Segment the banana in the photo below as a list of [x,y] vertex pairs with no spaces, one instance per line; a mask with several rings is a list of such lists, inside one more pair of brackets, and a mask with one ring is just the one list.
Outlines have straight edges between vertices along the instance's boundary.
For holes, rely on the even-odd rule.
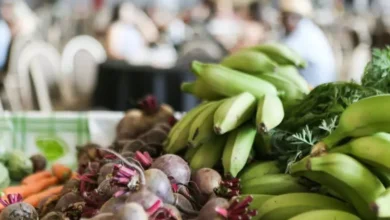
[[266,81],[256,77],[237,71],[231,69],[218,64],[204,64],[200,62],[194,61],[192,64],[192,71],[207,84],[211,89],[220,94],[228,97],[237,95],[244,92],[248,92],[259,98],[266,94],[278,95],[278,92],[274,85]]
[[387,158],[390,158],[390,134],[386,133],[376,133],[376,134],[355,139],[341,146],[333,148],[330,152],[332,153],[334,152],[347,154],[352,156],[363,162],[368,164],[374,167],[378,167],[384,169],[390,170],[390,160]]
[[382,218],[390,218],[390,189],[389,187],[386,191],[377,198],[375,200],[370,206],[373,212],[375,212],[377,217]]
[[187,146],[188,141],[189,129],[191,124],[195,119],[198,114],[204,110],[207,106],[211,104],[212,103],[203,103],[190,111],[180,120],[179,120],[171,130],[168,136],[166,141],[164,143],[164,151],[168,153],[175,153],[183,149]]
[[293,217],[299,214],[314,210],[322,210],[332,209],[353,213],[353,209],[343,202],[339,200],[326,196],[314,193],[291,193],[287,194],[276,196],[268,200],[260,207],[258,216],[255,216],[259,219],[264,220],[285,220]]
[[256,106],[256,98],[248,92],[245,92],[230,98],[226,100],[219,106],[214,115],[214,131],[218,134],[224,134],[238,127],[251,118],[255,110]]
[[247,162],[253,145],[256,134],[256,129],[250,124],[245,124],[228,134],[228,138],[223,152],[222,161],[223,166],[225,175],[228,176],[236,177],[239,172],[243,169]]
[[189,133],[188,142],[191,148],[192,147],[197,147],[215,137],[216,135],[213,129],[214,123],[214,114],[219,106],[222,104],[222,101],[218,101],[210,105],[201,112],[192,123],[190,126]]
[[310,92],[309,84],[308,83],[298,71],[296,67],[292,66],[280,66],[276,69],[275,73],[283,77],[287,80],[288,80],[297,86],[300,90],[302,92],[305,94],[311,93]]
[[281,96],[282,101],[285,108],[288,108],[295,105],[301,100],[305,97],[306,94],[301,91],[302,90],[289,80],[284,77],[274,73],[264,73],[260,74],[256,74],[255,76],[259,78],[269,82],[273,84],[282,95]]
[[250,165],[245,168],[239,175],[241,182],[246,182],[250,180],[255,178],[259,178],[262,176],[270,174],[278,174],[282,173],[281,169],[278,166],[278,162],[276,161],[267,161],[263,162],[257,162]]
[[299,183],[299,179],[292,176],[288,174],[268,174],[270,175],[259,176],[258,178],[254,178],[247,181],[241,181],[241,194],[260,194],[279,195],[287,193],[298,192],[303,192],[307,191],[306,187],[305,187]]
[[275,70],[275,69],[278,65],[268,57],[264,54],[260,52],[249,50],[242,50],[228,56],[222,60],[221,64],[224,66],[240,71],[247,73],[252,73],[271,72]]
[[226,137],[224,136],[217,136],[217,137],[199,147],[199,148],[192,157],[189,163],[190,166],[192,170],[197,170],[201,168],[211,168],[213,167],[220,161],[226,141]]
[[257,51],[259,51],[265,54],[280,65],[296,65],[294,66],[305,68],[307,64],[305,60],[298,54],[295,51],[284,45],[279,43],[266,43],[268,44],[264,44],[250,48],[251,49]]
[[256,121],[257,129],[259,133],[266,133],[270,130],[278,126],[282,121],[284,117],[284,109],[283,104],[279,97],[277,96],[269,95],[265,95],[265,96],[259,99],[257,109],[256,117]]
[[369,208],[369,204],[382,193],[386,190],[378,178],[375,176],[365,167],[355,159],[347,155],[338,153],[333,153],[317,157],[306,157],[300,161],[295,163],[291,167],[290,172],[295,175],[302,175],[333,190],[347,201],[353,205],[361,217],[368,220],[375,219],[375,215]]
[[[249,207],[250,209],[259,211],[259,210],[264,203],[268,200],[276,196],[271,195],[259,194],[251,194],[250,197],[251,195],[253,199],[252,201],[249,205]],[[244,195],[241,195],[234,198],[239,198],[237,199],[242,200],[248,197],[249,195],[248,194]],[[257,219],[256,216],[251,219]]]
[[187,161],[191,161],[191,160],[195,154],[199,149],[199,146],[198,148],[190,147],[189,148],[188,147],[184,156],[184,159]]
[[338,210],[313,210],[315,211],[311,211],[300,214],[289,219],[287,220],[361,220],[359,217],[353,214],[346,212]]
[[378,95],[358,100],[360,101],[354,103],[347,107],[340,117],[338,127],[328,136],[314,146],[311,153],[313,156],[318,155],[336,146],[340,142],[346,138],[354,138],[371,135],[380,132],[390,132],[390,111],[386,110],[388,109],[387,105],[390,105],[390,95]]
[[197,81],[191,82],[185,82],[181,84],[181,90],[186,93],[189,93],[200,99],[205,100],[217,100],[223,98],[223,96],[214,91],[205,83],[200,79],[195,80]]
[[370,166],[366,167],[379,178],[382,183],[385,187],[390,187],[390,170],[388,169],[384,169],[379,167],[375,167]]
[[254,148],[258,154],[261,158],[265,158],[269,157],[272,153],[272,147],[271,140],[272,136],[268,133],[258,133],[255,139]]

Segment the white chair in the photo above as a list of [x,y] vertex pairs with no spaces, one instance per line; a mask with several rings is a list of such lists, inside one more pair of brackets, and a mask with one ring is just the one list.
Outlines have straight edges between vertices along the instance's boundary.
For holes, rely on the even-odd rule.
[[[85,35],[81,36],[78,36],[69,41],[67,45],[65,46],[62,54],[61,71],[63,76],[64,98],[66,103],[74,103],[80,95],[75,91],[78,91],[83,96],[89,96],[93,90],[95,85],[96,77],[96,68],[91,69],[87,62],[93,62],[91,66],[95,67],[99,64],[105,62],[107,58],[107,55],[105,50],[101,43],[92,37]],[[78,71],[76,68],[76,62],[83,62],[81,66],[82,71]]]
[[[49,85],[58,82],[60,79],[60,68],[61,60],[59,52],[52,46],[44,42],[37,41],[29,44],[22,51],[18,60],[17,71],[19,82],[21,98],[24,110],[34,110],[33,98],[33,91],[31,87],[31,83],[34,85],[35,90],[37,96],[39,108],[42,111],[51,111],[52,109],[49,91]],[[44,67],[49,65],[52,71],[44,71]],[[30,69],[31,73],[32,83],[30,80]]]

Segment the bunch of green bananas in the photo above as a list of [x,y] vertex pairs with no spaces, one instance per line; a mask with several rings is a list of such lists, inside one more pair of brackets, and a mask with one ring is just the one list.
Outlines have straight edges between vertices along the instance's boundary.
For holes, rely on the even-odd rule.
[[283,120],[286,108],[292,105],[309,93],[309,88],[307,83],[300,75],[297,68],[304,67],[305,63],[301,57],[284,45],[276,43],[270,43],[250,48],[247,48],[227,56],[220,64],[206,64],[195,61],[192,64],[192,69],[197,78],[195,82],[186,82],[182,84],[182,91],[190,93],[204,101],[204,102],[186,114],[172,129],[164,145],[165,152],[174,153],[185,151],[185,158],[194,170],[205,167],[213,168],[222,160],[225,175],[235,177],[244,167],[254,151],[253,146],[259,135],[266,135],[268,131],[278,126]]

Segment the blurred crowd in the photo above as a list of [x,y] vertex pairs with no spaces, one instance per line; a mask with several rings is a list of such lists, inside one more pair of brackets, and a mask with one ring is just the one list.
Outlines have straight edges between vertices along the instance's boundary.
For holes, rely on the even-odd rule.
[[5,73],[17,72],[15,68],[21,53],[29,42],[40,41],[47,43],[61,53],[71,40],[80,35],[88,35],[100,42],[109,59],[125,61],[132,65],[151,66],[157,68],[187,67],[193,59],[212,61],[217,61],[228,54],[241,49],[270,41],[281,41],[295,50],[308,61],[309,67],[300,72],[313,86],[326,82],[341,80],[359,79],[365,63],[369,58],[371,47],[382,47],[390,43],[389,0],[178,0],[0,0],[0,86]]

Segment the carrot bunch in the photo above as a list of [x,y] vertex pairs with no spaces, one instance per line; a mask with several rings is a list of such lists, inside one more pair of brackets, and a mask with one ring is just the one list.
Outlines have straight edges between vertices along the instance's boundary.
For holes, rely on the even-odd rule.
[[[49,196],[55,195],[60,193],[63,187],[62,183],[66,182],[68,180],[74,175],[71,169],[61,164],[53,164],[51,171],[40,171],[30,175],[26,177],[21,181],[21,185],[7,187],[3,192],[7,195],[8,194],[13,194],[17,193],[21,194],[25,202],[37,207],[40,201],[41,201]],[[0,211],[2,209],[0,206]]]

